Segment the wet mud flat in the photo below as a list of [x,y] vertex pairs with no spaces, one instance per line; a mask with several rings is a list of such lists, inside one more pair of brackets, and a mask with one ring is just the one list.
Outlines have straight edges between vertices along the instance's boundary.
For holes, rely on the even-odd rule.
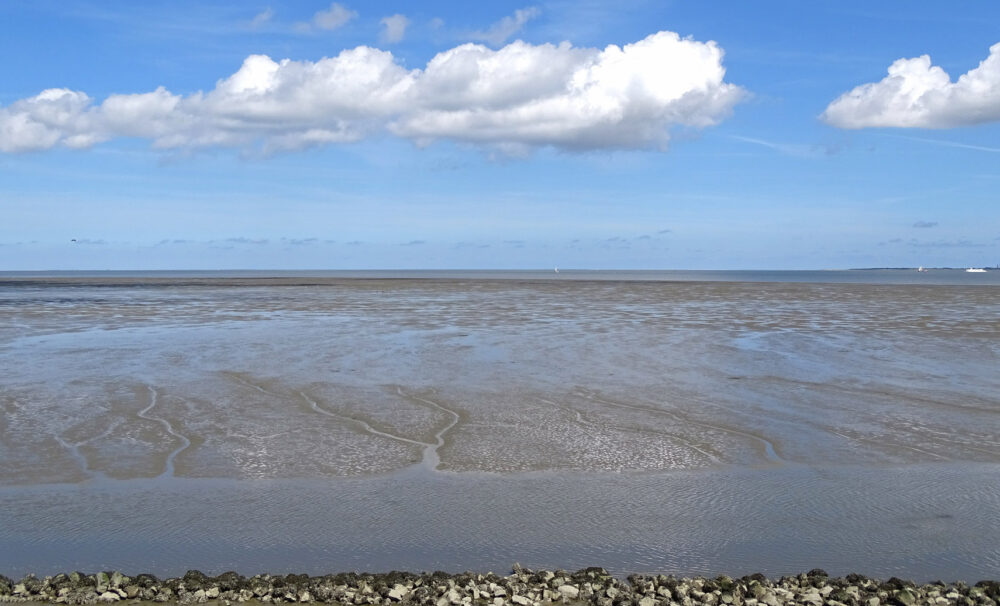
[[0,571],[54,573],[59,570],[130,568],[128,557],[145,557],[157,574],[182,568],[275,570],[274,564],[304,570],[405,568],[490,569],[517,560],[537,566],[581,567],[597,561],[622,572],[671,570],[682,574],[788,573],[817,565],[845,575],[854,561],[878,576],[967,578],[1000,568],[1000,496],[1000,288],[989,286],[795,283],[289,278],[273,279],[49,279],[0,282],[0,504]]
[[831,578],[821,569],[773,580],[757,573],[736,579],[727,576],[686,578],[663,575],[631,575],[625,580],[614,577],[602,568],[592,567],[571,573],[560,570],[527,570],[516,564],[510,575],[466,573],[451,575],[442,572],[418,574],[399,572],[383,574],[344,573],[313,577],[306,575],[258,575],[248,578],[231,571],[213,578],[193,569],[181,577],[161,580],[145,573],[132,578],[116,571],[87,575],[77,572],[40,579],[31,574],[16,582],[0,575],[0,602],[90,604],[125,601],[135,604],[179,603],[184,604],[210,603],[233,604],[323,603],[364,605],[477,606],[617,605],[654,606],[692,605],[779,606],[790,603],[812,606],[876,606],[880,604],[899,606],[995,606],[1000,600],[1000,582],[984,580],[974,584],[937,582],[921,585],[893,577],[885,582],[853,573],[843,578]]
[[112,480],[0,488],[0,570],[11,577],[79,570],[141,570],[163,576],[178,576],[193,567],[214,575],[227,571],[324,574],[332,570],[445,570],[505,570],[513,560],[534,568],[579,569],[600,561],[615,575],[662,572],[688,576],[742,575],[758,572],[777,577],[816,565],[838,576],[858,571],[878,577],[975,581],[994,576],[1000,565],[998,472],[992,464],[933,463],[886,468],[785,466],[775,469],[736,468],[643,473],[542,471],[523,474],[478,474],[413,470],[373,477],[274,480],[190,479]]

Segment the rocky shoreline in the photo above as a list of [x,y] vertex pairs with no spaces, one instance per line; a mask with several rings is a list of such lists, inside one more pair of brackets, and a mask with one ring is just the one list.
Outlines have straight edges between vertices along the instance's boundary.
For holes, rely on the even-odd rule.
[[820,569],[772,580],[758,573],[740,578],[683,578],[661,575],[631,575],[626,582],[597,567],[573,572],[525,569],[516,564],[510,575],[389,572],[381,574],[344,573],[324,576],[262,574],[247,578],[231,571],[212,578],[198,571],[190,571],[182,577],[163,579],[145,573],[130,577],[119,572],[71,573],[39,578],[31,574],[16,582],[0,574],[0,602],[82,604],[119,602],[198,603],[212,602],[227,605],[245,602],[268,603],[311,602],[361,606],[539,606],[559,604],[611,606],[997,606],[1000,601],[1000,582],[983,580],[971,586],[962,582],[918,584],[895,578],[884,581],[853,574],[833,579]]

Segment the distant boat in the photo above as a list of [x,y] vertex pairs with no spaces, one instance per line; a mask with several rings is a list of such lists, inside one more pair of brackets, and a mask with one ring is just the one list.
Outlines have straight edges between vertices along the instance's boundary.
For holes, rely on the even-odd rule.
[[923,267],[923,266],[919,266],[917,270],[919,272],[927,272],[928,270]]
[[986,269],[982,268],[973,268],[971,267],[965,270],[968,273],[986,273]]

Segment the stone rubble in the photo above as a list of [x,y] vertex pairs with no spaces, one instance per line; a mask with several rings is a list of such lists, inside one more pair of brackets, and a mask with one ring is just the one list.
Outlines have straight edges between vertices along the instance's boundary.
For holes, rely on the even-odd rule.
[[213,578],[193,569],[180,578],[159,579],[148,573],[130,577],[116,571],[88,575],[78,572],[38,578],[31,574],[16,582],[0,574],[0,601],[66,604],[98,604],[120,602],[214,603],[230,606],[234,603],[327,603],[348,606],[553,606],[557,605],[592,606],[1000,606],[1000,582],[983,580],[971,586],[962,582],[918,584],[895,578],[883,581],[853,574],[831,579],[822,569],[773,581],[758,573],[740,578],[679,578],[661,575],[630,575],[625,583],[601,568],[588,568],[576,572],[529,570],[516,565],[510,575],[389,572],[382,574],[343,573],[323,576],[262,574],[247,578],[231,571]]

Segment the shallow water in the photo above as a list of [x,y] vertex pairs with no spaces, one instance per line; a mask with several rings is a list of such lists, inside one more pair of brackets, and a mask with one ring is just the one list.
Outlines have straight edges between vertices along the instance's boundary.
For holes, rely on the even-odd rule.
[[903,278],[796,282],[581,278],[455,275],[406,279],[311,276],[174,276],[20,277],[0,281],[0,512],[0,572],[117,568],[176,574],[194,566],[208,571],[507,568],[512,563],[686,573],[790,572],[820,566],[829,571],[966,580],[997,575],[1000,551],[1000,288],[951,273],[944,284],[898,284]]

